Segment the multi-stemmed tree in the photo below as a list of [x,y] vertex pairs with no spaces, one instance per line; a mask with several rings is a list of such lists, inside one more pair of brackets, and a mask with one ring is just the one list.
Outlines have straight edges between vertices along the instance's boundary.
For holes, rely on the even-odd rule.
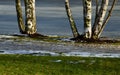
[[[113,0],[112,4],[109,10],[108,9],[108,5],[110,1],[108,0],[101,0],[103,1],[98,0],[94,0],[96,4],[96,11],[94,23],[92,26],[92,0],[82,0],[83,2],[83,9],[84,25],[84,33],[81,35],[79,35],[79,33],[75,24],[72,14],[69,3],[69,0],[65,0],[65,4],[66,10],[68,17],[68,18],[70,22],[70,24],[74,37],[75,38],[80,40],[81,38],[82,40],[85,39],[83,40],[90,39],[95,39],[93,40],[99,39],[102,32],[104,28],[110,17],[114,7],[117,0]],[[101,1],[101,5],[99,4]]]
[[25,24],[24,22],[22,12],[21,4],[21,0],[16,0],[16,9],[18,21],[19,28],[21,33],[24,34],[28,34],[30,36],[43,36],[41,35],[36,33],[37,29],[36,28],[36,21],[35,8],[35,0],[24,0],[25,8]]

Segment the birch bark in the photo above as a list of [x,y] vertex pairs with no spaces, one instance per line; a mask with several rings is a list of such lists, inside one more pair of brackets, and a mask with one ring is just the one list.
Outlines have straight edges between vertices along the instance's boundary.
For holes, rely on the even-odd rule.
[[24,0],[25,2],[25,6],[26,20],[26,26],[25,31],[26,29],[27,34],[31,35],[36,33],[37,29],[36,31],[36,22],[35,9],[35,0]]
[[15,0],[16,4],[16,10],[17,14],[18,24],[20,32],[20,33],[25,34],[26,32],[25,31],[25,27],[23,19],[22,14],[21,1],[19,0]]
[[110,0],[102,0],[101,7],[99,11],[98,15],[94,24],[93,27],[92,33],[93,33],[92,37],[95,39],[99,38],[100,37],[99,32],[100,31],[103,24],[106,13],[109,1]]
[[92,13],[91,15],[92,9],[92,1],[90,0],[83,0],[83,7],[84,21],[84,31],[85,29],[84,34],[85,38],[91,38],[91,33],[92,35],[91,28],[91,21]]
[[76,25],[73,18],[71,8],[70,10],[69,0],[65,0],[65,6],[67,14],[70,24],[74,38],[78,37],[79,35]]
[[102,26],[98,34],[98,36],[100,36],[103,30],[106,25],[106,24],[110,18],[112,14],[113,9],[117,1],[118,0],[113,0],[111,7],[105,20],[104,21]]

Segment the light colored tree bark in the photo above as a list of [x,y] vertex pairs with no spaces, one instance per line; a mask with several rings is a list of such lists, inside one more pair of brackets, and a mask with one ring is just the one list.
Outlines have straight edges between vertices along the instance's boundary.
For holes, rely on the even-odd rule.
[[117,1],[118,0],[113,0],[111,7],[105,20],[104,21],[102,26],[98,34],[98,36],[99,38],[103,30],[106,25],[106,24],[110,18],[112,14],[113,9]]
[[88,39],[89,37],[90,39],[92,34],[91,29],[91,24],[92,10],[92,3],[91,5],[92,1],[90,0],[83,0],[83,7],[84,21],[84,31],[85,29],[84,33],[84,37]]
[[79,35],[76,25],[73,18],[71,8],[70,10],[69,0],[65,0],[65,6],[67,14],[70,24],[74,38],[78,37]]
[[26,26],[25,31],[26,29],[27,34],[31,35],[36,33],[37,29],[36,31],[36,21],[35,8],[35,0],[24,0],[25,2],[25,6],[26,20]]
[[108,6],[109,0],[102,0],[101,7],[97,16],[95,23],[94,23],[92,32],[93,34],[92,33],[92,38],[94,38],[95,39],[100,37],[99,32],[100,31],[104,21],[104,19],[106,15],[107,8]]
[[95,11],[96,9],[95,13],[96,11],[95,16],[95,20],[94,21],[98,20],[97,19],[99,7],[99,0],[96,0],[95,4],[96,2],[96,7]]
[[15,0],[16,6],[17,17],[18,21],[18,25],[21,33],[23,34],[27,33],[25,31],[25,27],[23,19],[22,14],[21,1],[19,0]]
[[[110,17],[112,12],[115,5],[115,2],[118,0],[113,0],[113,2],[109,11],[108,10],[108,14],[107,12],[108,8],[109,0],[105,0],[99,1],[101,0],[96,0],[96,8],[95,12],[96,11],[94,23],[93,28],[91,24],[92,24],[91,21],[92,23],[91,18],[92,20],[92,0],[83,0],[83,9],[84,23],[84,35],[79,35],[78,39],[86,40],[87,39],[96,39],[100,38],[100,36],[104,28]],[[72,12],[71,12],[69,4],[69,0],[65,0],[66,10],[70,23],[71,23],[71,27],[73,31],[73,33],[77,32],[76,30],[78,29],[74,27],[76,26],[74,20],[72,16]],[[99,7],[99,2],[101,2],[101,4]],[[76,35],[75,33],[74,35]]]
[[[95,12],[96,11],[94,23],[93,28],[91,24],[93,23],[91,23],[92,21],[91,22],[92,16],[92,0],[83,0],[83,9],[84,23],[84,35],[79,35],[78,39],[86,40],[87,39],[99,39],[102,32],[112,13],[114,7],[117,0],[113,0],[113,2],[109,11],[108,10],[108,14],[107,12],[108,8],[109,0],[105,0],[99,1],[101,0],[96,0],[96,8]],[[71,27],[73,31],[74,34],[75,32],[74,28],[75,29],[77,30],[78,29],[74,27],[76,26],[74,20],[72,16],[72,12],[71,12],[69,4],[69,0],[65,0],[67,14],[70,22],[71,23]],[[99,2],[101,2],[101,4],[99,7]]]

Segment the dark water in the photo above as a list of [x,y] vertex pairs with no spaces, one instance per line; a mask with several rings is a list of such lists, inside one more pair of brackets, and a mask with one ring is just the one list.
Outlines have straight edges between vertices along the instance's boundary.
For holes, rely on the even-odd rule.
[[[64,0],[36,0],[36,7],[37,23],[37,28],[38,32],[47,35],[65,35],[72,36],[71,30],[69,24],[65,11],[64,6]],[[1,0],[0,3],[0,34],[12,34],[16,33],[19,34],[19,31],[17,23],[17,19],[16,15],[15,4],[14,0]],[[112,16],[109,22],[108,22],[106,27],[102,35],[102,36],[115,37],[119,38],[120,36],[120,6],[120,2],[118,2],[115,8]],[[82,8],[81,1],[77,0],[71,0],[71,6],[73,14],[74,17],[79,31],[81,34],[83,31],[83,25]],[[94,15],[94,12],[93,13]]]

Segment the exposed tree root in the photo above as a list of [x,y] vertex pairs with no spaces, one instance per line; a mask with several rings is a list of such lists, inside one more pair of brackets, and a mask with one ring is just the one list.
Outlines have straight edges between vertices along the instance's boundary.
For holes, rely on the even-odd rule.
[[[77,43],[102,43],[100,44],[107,43],[107,44],[110,43],[120,43],[120,39],[116,39],[104,37],[102,37],[98,39],[91,39],[93,38],[89,39],[87,39],[83,36],[85,35],[81,35],[75,38],[71,38],[70,40],[75,41]],[[26,37],[34,38],[39,40],[42,39],[47,39],[52,40],[54,38],[57,40],[55,37],[52,37],[52,39],[50,39],[51,37],[40,34],[38,33],[34,33],[36,34],[28,35],[24,35],[26,34],[21,35],[17,34],[11,35],[13,36]]]
[[91,39],[93,38],[88,39],[83,36],[85,35],[81,35],[75,38],[71,38],[70,40],[72,40],[79,43],[79,42],[88,43],[120,43],[120,40],[107,38],[102,37],[98,39]]
[[33,34],[28,34],[29,37],[34,38],[44,37],[48,37],[47,36],[37,33]]
[[37,33],[34,34],[14,34],[11,36],[15,36],[24,37],[37,38],[44,38],[49,37],[44,35]]

